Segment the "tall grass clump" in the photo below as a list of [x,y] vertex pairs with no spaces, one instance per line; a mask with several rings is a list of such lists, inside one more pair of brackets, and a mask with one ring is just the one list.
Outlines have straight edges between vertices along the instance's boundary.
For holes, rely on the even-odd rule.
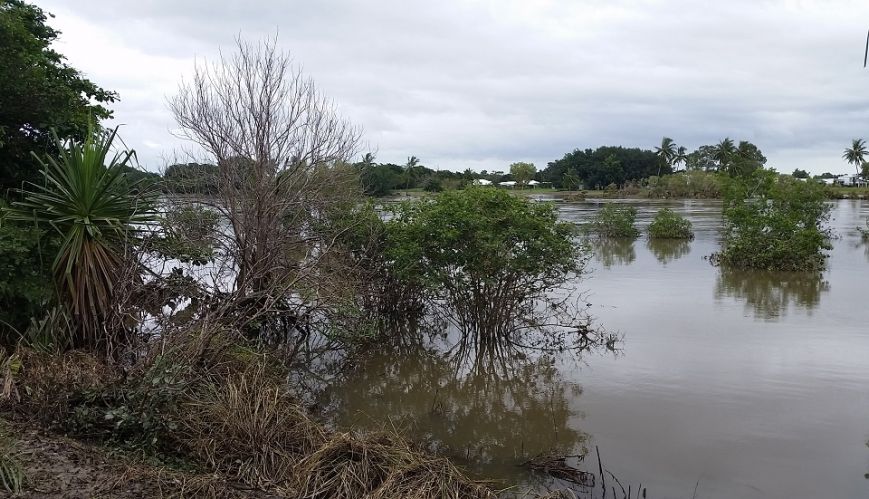
[[18,458],[18,454],[13,441],[2,421],[0,421],[0,490],[13,494],[20,494],[23,490],[25,479],[25,475],[21,464]]
[[128,181],[125,173],[135,157],[135,151],[114,151],[113,144],[118,130],[103,132],[91,125],[85,142],[62,141],[54,134],[60,157],[39,158],[43,181],[15,191],[24,198],[4,211],[6,219],[32,223],[57,232],[62,241],[52,266],[59,301],[65,306],[75,325],[70,347],[107,351],[120,342],[119,331],[110,331],[105,326],[115,302],[115,289],[124,281],[125,267],[129,262],[126,251],[139,226],[153,221],[153,199],[150,194],[141,192],[139,183]]
[[639,236],[640,232],[635,226],[635,222],[637,211],[635,207],[631,206],[620,206],[616,204],[609,203],[604,205],[586,226],[586,230],[601,237],[622,238],[635,238]]
[[831,207],[826,203],[823,186],[814,182],[804,182],[766,170],[762,170],[745,179],[733,182],[725,199],[724,210],[725,223],[721,251],[712,255],[712,262],[730,268],[788,271],[808,271],[824,269],[827,257],[825,251],[830,249],[831,230],[825,226]]
[[652,222],[648,227],[649,237],[653,239],[693,239],[694,235],[691,222],[668,208],[664,208],[658,211]]

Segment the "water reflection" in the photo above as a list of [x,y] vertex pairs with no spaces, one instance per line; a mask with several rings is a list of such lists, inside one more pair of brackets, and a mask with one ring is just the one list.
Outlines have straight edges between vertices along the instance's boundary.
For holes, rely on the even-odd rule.
[[608,269],[615,265],[629,265],[634,262],[636,258],[636,254],[634,246],[634,240],[623,238],[590,238],[586,243],[592,248],[595,260],[601,263],[604,268]]
[[433,451],[445,454],[484,476],[516,480],[517,465],[532,456],[546,452],[563,455],[584,453],[587,435],[570,425],[571,420],[582,416],[570,407],[582,393],[581,386],[563,380],[552,358],[544,357],[532,360],[518,354],[509,359],[497,359],[486,365],[462,366],[455,359],[435,352],[422,350],[398,355],[376,355],[359,364],[347,378],[326,392],[323,403],[331,411],[338,426],[344,428],[356,427],[381,428],[388,424],[404,431],[411,440],[424,443]]
[[650,251],[657,259],[661,264],[665,265],[684,256],[690,252],[690,241],[679,239],[647,239],[647,247]]
[[821,273],[799,273],[756,271],[742,271],[721,269],[716,285],[715,296],[718,301],[727,296],[745,301],[746,309],[751,309],[756,319],[774,320],[786,314],[788,308],[792,305],[809,313],[819,305],[822,294],[829,291],[830,286]]

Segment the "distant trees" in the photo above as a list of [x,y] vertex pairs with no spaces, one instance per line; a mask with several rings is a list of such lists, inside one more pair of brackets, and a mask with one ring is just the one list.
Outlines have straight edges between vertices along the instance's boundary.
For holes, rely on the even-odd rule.
[[849,164],[853,165],[856,169],[858,174],[860,174],[867,152],[865,140],[861,139],[853,139],[851,147],[845,149],[842,158]]
[[807,171],[796,168],[792,174],[794,178],[806,179],[810,178],[810,174]]
[[521,184],[527,184],[533,178],[536,173],[536,168],[533,163],[523,162],[517,162],[510,165],[510,173],[515,181]]
[[658,158],[653,151],[636,148],[606,146],[595,149],[576,150],[566,154],[560,159],[550,162],[539,175],[540,180],[552,183],[555,188],[576,188],[577,178],[585,187],[590,189],[603,188],[611,184],[621,185],[629,181],[635,181],[658,174],[660,168],[661,173],[672,173],[671,166],[661,166]]
[[218,188],[218,177],[219,173],[218,166],[213,164],[185,163],[179,164],[172,164],[165,169],[163,176],[163,186],[164,190],[174,193],[211,195],[216,193]]

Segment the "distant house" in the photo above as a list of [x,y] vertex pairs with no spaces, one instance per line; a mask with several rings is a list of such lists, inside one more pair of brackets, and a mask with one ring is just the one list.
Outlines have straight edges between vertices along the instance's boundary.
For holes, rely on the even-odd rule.
[[481,178],[473,180],[473,185],[482,186],[487,186],[492,185],[492,182],[489,180]]
[[516,186],[517,182],[515,181],[502,181],[504,182],[499,182],[499,186],[512,188]]
[[837,184],[848,187],[853,187],[864,186],[869,185],[869,182],[860,176],[856,174],[846,174],[837,176],[834,180],[835,184]]

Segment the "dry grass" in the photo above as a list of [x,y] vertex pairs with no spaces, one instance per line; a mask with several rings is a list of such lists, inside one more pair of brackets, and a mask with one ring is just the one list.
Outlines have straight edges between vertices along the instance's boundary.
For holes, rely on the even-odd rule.
[[250,484],[268,488],[283,485],[291,481],[294,474],[294,463],[299,456],[312,452],[323,440],[323,429],[309,418],[275,380],[267,376],[262,368],[255,368],[250,371],[208,387],[192,399],[185,409],[188,417],[183,420],[180,439],[186,443],[194,455],[200,456],[212,467]]
[[[154,392],[143,400],[170,398],[179,402],[151,407],[147,421],[162,428],[156,435],[154,449],[160,452],[168,446],[181,459],[197,466],[203,473],[143,471],[153,475],[154,484],[195,497],[222,497],[229,491],[248,490],[250,495],[269,494],[282,497],[383,499],[397,497],[424,499],[445,498],[495,498],[493,490],[471,480],[447,460],[419,451],[397,435],[380,434],[358,435],[331,431],[312,419],[289,392],[286,373],[266,356],[239,345],[236,338],[220,332],[208,335],[202,331],[166,338],[140,357],[140,362],[128,369],[126,378],[94,356],[75,352],[55,356],[22,349],[19,353],[22,366],[16,381],[21,400],[6,399],[3,409],[50,426],[71,421],[88,401],[76,399],[76,394],[91,393],[103,403],[114,398],[102,394],[127,393],[117,400],[139,400],[142,390]],[[112,428],[96,425],[88,428],[97,432],[112,432]],[[174,378],[167,380],[167,372],[184,375],[180,383]],[[118,474],[120,483],[128,473],[144,473],[134,470]],[[92,434],[97,440],[111,440]],[[112,409],[100,406],[96,410]]]
[[53,425],[64,419],[69,411],[72,398],[81,392],[101,389],[117,381],[120,377],[119,371],[108,365],[97,355],[81,351],[72,351],[61,354],[47,353],[29,349],[19,348],[15,355],[19,358],[20,365],[15,381],[15,397],[0,401],[0,408],[9,408],[17,415],[32,419],[37,419],[46,424]]

